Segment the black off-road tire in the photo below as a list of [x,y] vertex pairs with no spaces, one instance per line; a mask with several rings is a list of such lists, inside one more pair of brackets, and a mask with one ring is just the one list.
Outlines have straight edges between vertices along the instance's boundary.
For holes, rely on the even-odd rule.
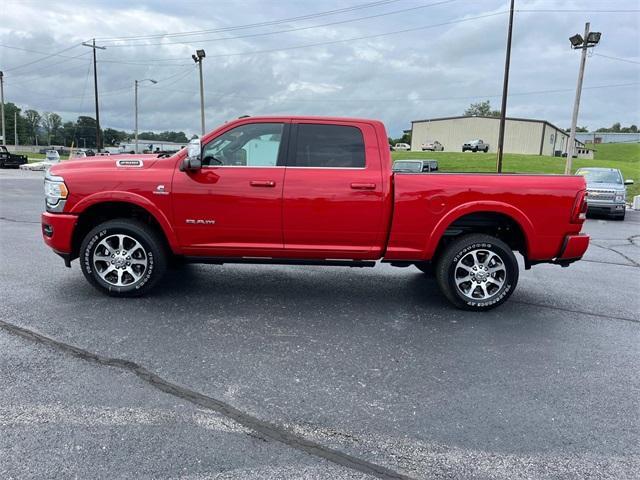
[[[483,234],[470,234],[464,235],[450,243],[439,256],[435,265],[435,275],[438,286],[447,299],[457,308],[473,311],[485,311],[497,307],[506,301],[516,288],[519,275],[518,263],[510,247],[497,238]],[[501,269],[492,275],[496,275],[495,281],[503,281],[499,288],[492,279],[482,281],[484,288],[479,284],[474,288],[475,280],[464,284],[459,288],[456,281],[465,278],[465,271],[470,275],[492,276],[490,271],[501,265]],[[490,258],[489,252],[496,256],[489,259],[490,264],[486,267],[479,261],[480,272],[468,270],[458,263],[474,258],[472,251],[476,253],[476,257],[482,259]],[[467,284],[469,289],[477,294],[479,298],[471,298],[463,293],[462,289],[467,289]],[[485,288],[489,291],[490,296],[484,295]]]
[[[107,221],[97,226],[86,235],[81,244],[79,255],[80,266],[85,277],[96,289],[108,295],[118,297],[134,297],[143,295],[154,287],[162,278],[167,268],[167,260],[168,256],[165,245],[157,232],[149,226],[139,221],[127,219],[117,219]],[[111,265],[111,260],[115,261],[119,258],[124,264],[120,268],[128,270],[121,273],[116,270],[105,278],[100,273],[100,268],[104,272]],[[126,256],[119,252],[124,252],[134,256],[130,263],[138,262],[145,263],[144,270],[141,265],[128,265]],[[124,246],[121,250],[116,250],[119,240],[118,234],[124,237]],[[113,248],[107,255],[103,241],[111,242]],[[117,285],[111,282],[113,278],[123,285]],[[140,276],[137,280],[128,271]],[[132,240],[139,243],[140,248],[136,247]],[[109,259],[111,253],[115,255],[117,251],[118,255]],[[97,251],[101,256],[96,257]],[[119,282],[120,277],[123,281]]]

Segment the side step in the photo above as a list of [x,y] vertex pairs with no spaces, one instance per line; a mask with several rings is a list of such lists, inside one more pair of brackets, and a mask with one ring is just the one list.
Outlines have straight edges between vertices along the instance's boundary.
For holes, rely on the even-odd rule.
[[328,259],[322,259],[318,260],[312,259],[292,259],[264,257],[240,257],[236,258],[230,257],[212,257],[184,256],[185,261],[189,263],[212,264],[220,265],[225,264],[257,264],[280,265],[324,266],[338,266],[362,268],[363,267],[375,267],[376,261],[356,260]]

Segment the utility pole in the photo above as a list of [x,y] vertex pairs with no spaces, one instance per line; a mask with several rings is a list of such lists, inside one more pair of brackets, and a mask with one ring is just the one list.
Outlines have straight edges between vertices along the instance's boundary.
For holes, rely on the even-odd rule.
[[17,129],[17,110],[15,110],[14,113],[14,147],[17,147],[19,144]]
[[508,86],[510,63],[512,36],[514,5],[514,0],[511,0],[510,7],[507,42],[503,86],[502,99],[500,115],[499,133],[497,155],[497,172],[502,173],[503,157],[504,133],[505,129]]
[[4,72],[0,71],[0,94],[1,108],[2,132],[2,145],[6,145],[6,132],[5,121],[4,98],[3,77],[3,73]]
[[154,84],[159,83],[153,79],[148,78],[141,80],[134,80],[135,90],[134,98],[135,120],[134,130],[135,132],[135,146],[134,150],[137,155],[138,151],[138,84],[145,81],[149,81]]
[[97,74],[96,49],[106,50],[106,47],[95,46],[95,37],[90,44],[85,42],[82,43],[82,45],[89,47],[93,49],[93,59],[94,81],[95,100],[96,122],[96,148],[99,152],[102,148],[102,139],[100,126],[99,113],[98,89]]
[[203,73],[202,70],[202,61],[206,56],[204,49],[200,49],[196,50],[196,54],[192,55],[192,59],[199,65],[200,93],[201,120],[201,135],[204,136],[205,132],[205,123],[204,100]]
[[579,73],[578,78],[574,103],[569,143],[567,147],[567,154],[565,168],[565,175],[571,174],[572,170],[572,160],[575,148],[575,139],[580,100],[587,55],[587,49],[593,47],[599,42],[601,34],[598,32],[590,32],[590,23],[586,21],[585,25],[584,38],[577,34],[571,37],[570,40],[573,49],[582,49]]

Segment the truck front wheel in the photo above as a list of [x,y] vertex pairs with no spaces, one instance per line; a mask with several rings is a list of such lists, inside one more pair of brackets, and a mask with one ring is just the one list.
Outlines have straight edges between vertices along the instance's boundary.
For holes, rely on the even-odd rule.
[[118,219],[105,222],[92,229],[85,237],[80,248],[80,262],[82,271],[87,280],[97,289],[111,296],[126,297],[140,296],[151,289],[162,277],[166,269],[167,257],[163,243],[156,232],[146,224],[138,221],[126,219]]
[[482,311],[492,309],[505,302],[513,292],[517,284],[519,274],[517,261],[510,247],[500,240],[492,236],[481,234],[468,234],[455,240],[445,248],[436,264],[435,275],[439,287],[448,300],[458,308],[467,310]]

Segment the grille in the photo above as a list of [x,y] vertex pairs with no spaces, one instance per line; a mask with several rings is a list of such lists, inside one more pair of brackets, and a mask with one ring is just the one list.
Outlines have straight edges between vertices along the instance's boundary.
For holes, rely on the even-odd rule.
[[609,190],[588,190],[588,195],[587,199],[597,201],[610,201],[614,200],[615,196],[615,191]]

